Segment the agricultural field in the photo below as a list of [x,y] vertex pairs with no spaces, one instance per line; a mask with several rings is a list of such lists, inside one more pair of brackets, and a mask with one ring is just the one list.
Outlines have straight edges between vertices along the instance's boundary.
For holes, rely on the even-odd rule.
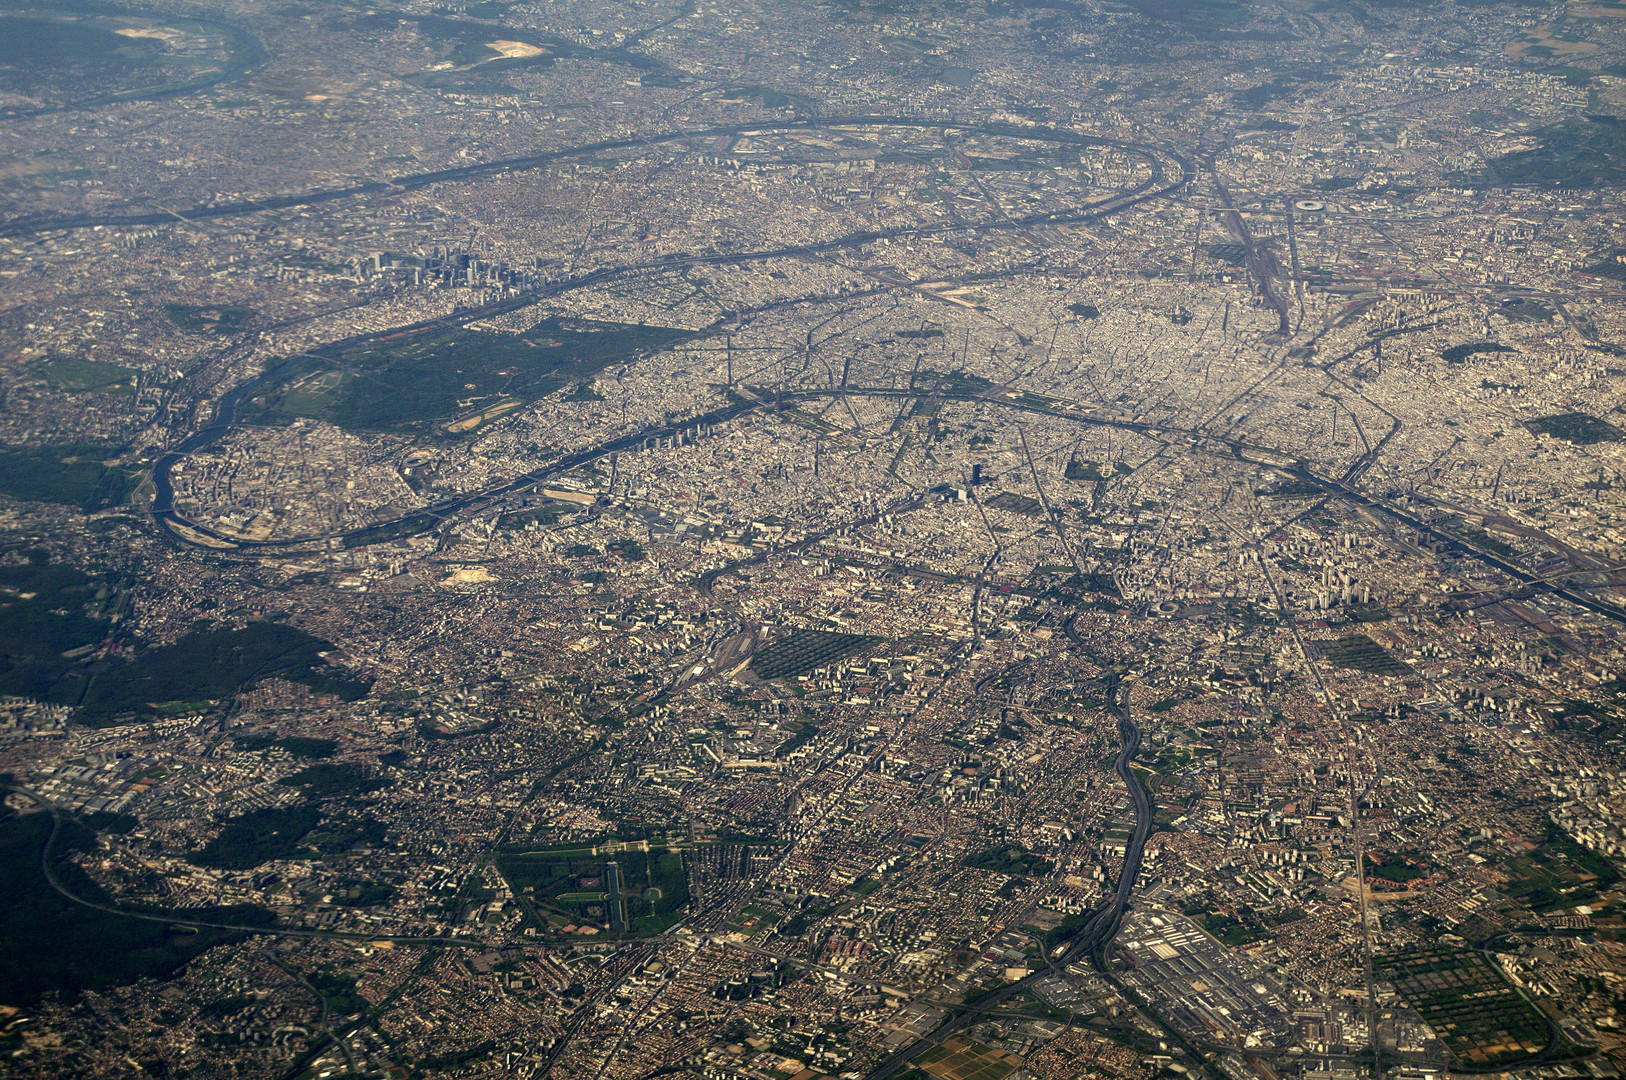
[[1539,1052],[1547,1045],[1550,1030],[1546,1018],[1520,996],[1484,956],[1472,951],[1426,946],[1400,954],[1375,958],[1375,977],[1393,984],[1398,994],[1417,1011],[1441,1039],[1458,1062],[1471,1067],[1511,1063]]
[[919,1071],[937,1080],[1003,1080],[1021,1068],[1022,1059],[1014,1055],[976,1042],[958,1038],[952,1038],[927,1051],[917,1061]]

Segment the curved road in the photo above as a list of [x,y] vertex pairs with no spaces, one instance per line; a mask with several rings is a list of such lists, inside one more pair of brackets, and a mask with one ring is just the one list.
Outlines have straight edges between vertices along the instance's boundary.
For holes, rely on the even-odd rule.
[[1136,824],[1127,846],[1116,889],[1110,903],[1099,911],[1047,960],[1047,966],[992,993],[968,1009],[950,1016],[932,1031],[886,1059],[866,1074],[865,1080],[883,1080],[960,1029],[970,1026],[1001,1004],[1062,968],[1087,956],[1098,969],[1104,967],[1106,948],[1119,931],[1132,894],[1153,822],[1149,796],[1131,766],[1141,742],[1141,733],[1130,717],[1129,686],[1114,673],[1109,678],[1109,698],[1117,715],[1121,744],[1115,768],[1128,789],[1136,816]]
[[357,933],[274,926],[249,926],[191,918],[182,911],[159,914],[130,910],[85,899],[75,894],[61,883],[52,864],[51,854],[62,826],[62,812],[46,797],[26,787],[10,785],[1,790],[23,795],[44,809],[52,818],[52,829],[41,849],[40,869],[46,880],[57,893],[75,904],[113,915],[150,922],[233,931],[248,934],[268,936],[338,938],[356,941],[388,941],[407,944],[452,946],[470,948],[491,948],[491,943],[468,938],[407,936]]
[[[921,129],[944,129],[1080,146],[1109,146],[1151,159],[1155,177],[1126,193],[1132,194],[1156,184],[1163,171],[1153,149],[1180,163],[1186,178],[1193,172],[1184,158],[1164,148],[1102,138],[1053,127],[860,114],[856,115],[737,124],[686,131],[681,130],[585,144],[516,157],[335,188],[318,189],[256,200],[242,200],[169,212],[18,218],[0,222],[0,237],[18,237],[47,232],[103,227],[112,228],[164,225],[307,206],[347,198],[398,192],[444,183],[471,181],[616,150],[641,149],[677,141],[843,127],[907,127]],[[997,221],[1005,228],[1067,220],[1072,210]],[[951,224],[945,231],[959,231],[967,226]],[[873,233],[876,239],[890,234],[885,231]]]
[[[72,228],[158,224],[181,218],[189,220],[306,204],[396,187],[474,179],[612,149],[728,134],[762,134],[786,130],[865,126],[896,126],[963,131],[1079,146],[1107,145],[1144,157],[1152,168],[1148,179],[1095,205],[966,225],[962,223],[904,226],[849,234],[818,243],[723,254],[683,256],[603,269],[540,287],[500,306],[504,309],[550,296],[556,296],[636,273],[678,269],[687,266],[733,264],[808,256],[898,237],[1017,229],[1094,220],[1185,187],[1194,172],[1182,156],[1161,148],[1101,139],[1061,129],[985,123],[959,123],[903,117],[854,116],[771,124],[743,125],[600,143],[374,184],[308,193],[260,203],[236,203],[174,214],[121,216],[0,225],[0,236]],[[154,517],[181,541],[197,542],[173,528],[177,525],[224,545],[239,548],[274,548],[326,540],[325,535],[278,541],[243,541],[182,518],[174,509],[170,473],[185,457],[223,437],[234,425],[239,404],[328,352],[386,335],[396,336],[491,316],[492,308],[482,308],[403,328],[346,339],[310,353],[292,356],[227,392],[217,404],[213,420],[158,458],[151,472],[155,488]],[[456,498],[344,536],[355,541],[409,522],[440,518],[515,488],[504,484],[501,489]],[[658,427],[571,456],[527,476],[553,475],[615,450],[630,448],[651,435],[670,435],[678,427]],[[1167,181],[1160,152],[1179,165],[1180,178]],[[699,416],[680,426],[717,421]],[[535,479],[522,479],[516,486],[528,486]]]
[[[450,516],[542,482],[609,453],[640,447],[646,438],[668,436],[697,424],[712,425],[755,410],[775,407],[775,401],[742,401],[675,424],[650,427],[565,456],[550,464],[483,490],[441,501],[388,522],[329,536],[313,536],[272,541],[250,541],[226,536],[185,519],[174,510],[168,472],[190,452],[222,436],[231,425],[236,403],[243,394],[259,387],[265,375],[228,393],[213,423],[161,457],[154,467],[154,481],[158,491],[152,515],[164,527],[178,525],[236,549],[279,549],[337,538],[352,546],[389,538],[401,526],[420,521],[428,528]],[[1521,582],[1616,621],[1626,624],[1626,608],[1588,596],[1556,581],[1544,578],[1435,526],[1390,501],[1311,470],[1308,463],[1277,449],[1232,437],[1156,423],[1088,414],[981,393],[940,390],[930,394],[945,399],[978,402],[1093,425],[1225,446],[1238,460],[1280,469],[1290,469],[1324,487],[1331,494],[1384,513],[1425,534],[1460,549]],[[905,398],[922,396],[922,392],[893,388],[851,386],[788,392],[779,396],[780,403],[847,395]],[[172,535],[191,544],[197,542],[171,528]],[[292,359],[272,371],[283,371]]]
[[[610,141],[338,189],[326,189],[259,202],[242,202],[156,215],[130,215],[0,223],[0,236],[84,227],[154,224],[258,212],[401,188],[482,178],[594,153],[688,139],[838,127],[889,126],[962,131],[1078,146],[1105,145],[1140,155],[1152,163],[1152,175],[1142,183],[1094,206],[966,225],[957,223],[866,231],[811,245],[728,254],[689,256],[603,269],[533,291],[515,302],[568,292],[633,273],[703,264],[739,263],[800,256],[861,245],[896,236],[1013,229],[1090,220],[1170,193],[1186,185],[1194,174],[1190,161],[1166,148],[1109,140],[1058,128],[917,118],[857,115],[730,126]],[[448,516],[531,485],[607,453],[636,446],[651,435],[669,435],[680,426],[715,422],[764,405],[755,403],[727,407],[677,426],[654,427],[568,456],[550,465],[483,491],[442,501],[391,521],[333,536],[314,536],[278,541],[244,541],[186,520],[174,510],[170,471],[188,455],[222,437],[234,424],[238,402],[309,362],[311,355],[290,358],[228,392],[218,403],[214,420],[157,459],[152,473],[156,494],[152,516],[176,539],[198,544],[197,535],[228,549],[281,548],[339,538],[352,545],[399,534],[401,526],[430,528]],[[1295,469],[1340,497],[1387,513],[1409,526],[1455,546],[1520,581],[1625,624],[1626,609],[1533,574],[1455,536],[1444,533],[1388,501],[1354,488],[1351,483],[1380,447],[1373,447],[1342,480],[1318,476],[1299,458],[1240,440],[1157,424],[1069,414],[1008,399],[941,393],[937,396],[972,397],[1009,407],[1137,431],[1203,440],[1225,445],[1239,458],[1249,451],[1273,459],[1255,463]],[[800,391],[783,398],[806,398],[838,393],[863,393],[905,396],[907,392],[845,387],[836,391]],[[409,333],[492,314],[488,308],[406,328]],[[1166,183],[1160,153],[1179,165],[1181,177]],[[314,354],[378,336],[372,333],[332,345]]]

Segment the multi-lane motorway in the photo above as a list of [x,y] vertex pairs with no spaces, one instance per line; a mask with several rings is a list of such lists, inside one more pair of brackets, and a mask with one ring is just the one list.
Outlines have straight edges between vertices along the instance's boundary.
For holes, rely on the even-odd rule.
[[1118,718],[1120,750],[1114,767],[1129,791],[1137,822],[1127,845],[1116,888],[1108,902],[1049,956],[1045,966],[981,999],[968,1008],[953,1013],[929,1033],[888,1057],[866,1075],[866,1080],[884,1080],[957,1031],[969,1027],[1008,1000],[1030,990],[1034,984],[1073,963],[1088,957],[1098,968],[1105,965],[1105,950],[1118,932],[1127,909],[1153,823],[1149,794],[1132,767],[1142,736],[1130,715],[1129,692],[1131,684],[1114,673],[1108,675],[1109,701]]

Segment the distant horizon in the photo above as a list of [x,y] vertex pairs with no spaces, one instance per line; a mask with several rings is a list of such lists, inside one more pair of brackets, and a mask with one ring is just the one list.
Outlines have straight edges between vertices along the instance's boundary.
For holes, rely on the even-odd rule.
[[0,1074],[44,1078],[546,1077],[597,1080],[1447,1080],[1605,1080],[1626,1067],[1619,983],[1626,905],[1626,7],[1600,2],[1287,0],[619,0],[349,6],[230,0],[209,10],[18,0],[0,23],[0,757]]

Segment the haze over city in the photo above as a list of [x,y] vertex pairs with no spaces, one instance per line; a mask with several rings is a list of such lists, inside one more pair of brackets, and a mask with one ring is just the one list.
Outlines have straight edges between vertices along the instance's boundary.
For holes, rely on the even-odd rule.
[[1626,4],[1619,0],[327,0],[3,0],[0,37],[0,1077],[605,1080],[1615,1080],[1626,1060]]

